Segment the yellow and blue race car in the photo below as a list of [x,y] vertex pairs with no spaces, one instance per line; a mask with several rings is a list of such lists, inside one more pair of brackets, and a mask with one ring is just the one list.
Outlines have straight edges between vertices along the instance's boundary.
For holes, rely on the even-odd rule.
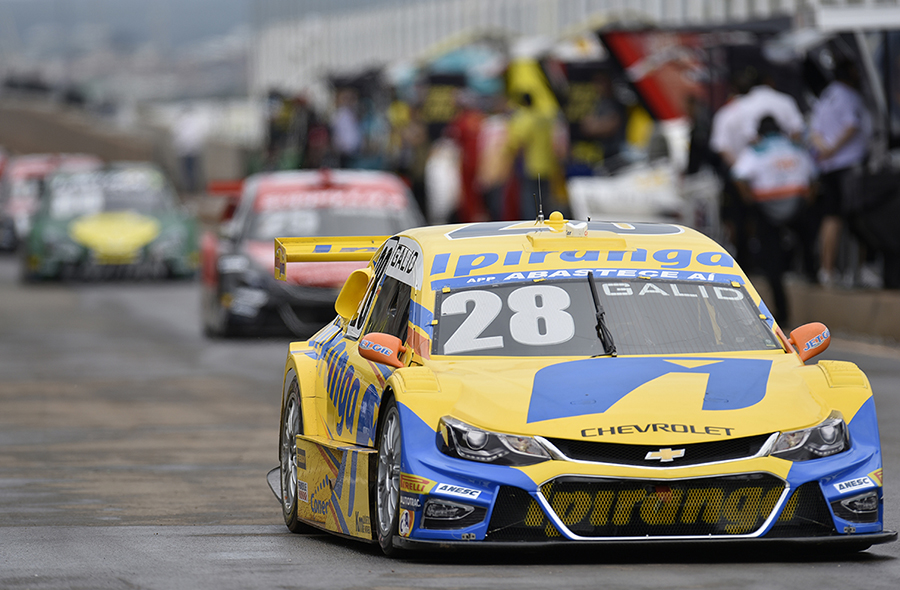
[[347,279],[336,302],[337,317],[307,341],[291,343],[284,374],[278,466],[268,480],[280,498],[287,527],[296,533],[312,527],[379,544],[385,553],[460,545],[519,546],[665,542],[807,543],[851,552],[896,539],[897,533],[883,529],[882,459],[873,392],[865,375],[849,361],[804,362],[827,348],[831,336],[823,324],[807,324],[785,336],[749,280],[724,248],[698,232],[673,224],[568,222],[557,212],[544,221],[479,223],[411,229],[394,236],[276,239],[276,276],[283,279],[291,262],[369,260]]

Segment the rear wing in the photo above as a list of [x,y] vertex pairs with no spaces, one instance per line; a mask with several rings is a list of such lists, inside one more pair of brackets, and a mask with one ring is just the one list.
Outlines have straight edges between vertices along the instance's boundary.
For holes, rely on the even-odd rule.
[[336,236],[330,237],[275,238],[275,278],[279,280],[286,280],[286,264],[293,262],[333,262],[356,261],[364,262],[371,260],[378,249],[390,236]]

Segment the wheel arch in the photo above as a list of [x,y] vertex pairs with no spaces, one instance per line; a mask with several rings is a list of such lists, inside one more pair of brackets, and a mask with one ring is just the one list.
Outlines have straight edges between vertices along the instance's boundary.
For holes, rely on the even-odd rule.
[[316,430],[315,413],[315,360],[302,353],[290,353],[287,358],[284,375],[281,402],[281,413],[283,414],[290,386],[293,380],[297,380],[300,393],[301,417],[301,427],[304,434],[315,434]]

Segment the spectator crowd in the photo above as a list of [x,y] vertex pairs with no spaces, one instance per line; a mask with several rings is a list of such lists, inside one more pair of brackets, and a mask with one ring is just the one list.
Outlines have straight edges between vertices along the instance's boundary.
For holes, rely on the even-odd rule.
[[[610,73],[600,70],[590,80],[577,117],[570,116],[573,103],[549,109],[541,97],[525,91],[486,96],[462,87],[443,94],[444,120],[435,120],[436,105],[423,95],[404,95],[396,89],[373,93],[350,85],[336,89],[330,113],[322,112],[302,97],[270,95],[268,143],[256,169],[337,167],[391,169],[406,180],[430,223],[531,219],[542,211],[568,210],[566,179],[576,175],[611,174],[624,163],[651,156],[658,131],[635,94],[618,90]],[[865,174],[873,122],[862,95],[858,69],[851,60],[836,63],[832,80],[804,114],[793,96],[780,91],[766,73],[747,67],[732,78],[729,100],[710,116],[694,96],[685,105],[693,126],[687,174],[709,166],[723,182],[719,206],[723,239],[743,268],[763,274],[771,286],[775,318],[789,317],[783,277],[790,271],[824,286],[849,285],[896,288],[895,274],[874,265],[889,263],[891,258],[864,222],[873,209],[860,198],[860,180]],[[843,245],[849,236],[857,246],[848,263]]]

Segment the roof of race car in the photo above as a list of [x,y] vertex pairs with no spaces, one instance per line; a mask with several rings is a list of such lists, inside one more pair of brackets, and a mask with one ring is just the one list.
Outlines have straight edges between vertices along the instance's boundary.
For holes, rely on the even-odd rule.
[[[593,268],[597,277],[630,276],[746,283],[746,278],[725,249],[701,233],[678,225],[659,223],[574,222],[576,234],[581,229],[585,235],[572,235],[561,215],[554,213],[545,223],[527,222],[497,222],[415,228],[402,233],[416,241],[423,251],[423,272],[435,290],[448,286],[452,288],[481,282],[492,283],[508,280],[566,277],[564,269]],[[520,275],[526,271],[533,271],[541,275]],[[553,276],[556,268],[561,274]]]
[[746,277],[726,250],[708,237],[694,230],[673,224],[599,221],[568,222],[556,211],[546,221],[494,222],[413,228],[393,237],[376,236],[317,238],[276,238],[276,278],[281,278],[287,262],[370,260],[380,246],[391,249],[388,267],[393,276],[419,289],[426,287],[433,291],[485,284],[582,276],[591,270],[596,278],[654,278],[748,284]]

